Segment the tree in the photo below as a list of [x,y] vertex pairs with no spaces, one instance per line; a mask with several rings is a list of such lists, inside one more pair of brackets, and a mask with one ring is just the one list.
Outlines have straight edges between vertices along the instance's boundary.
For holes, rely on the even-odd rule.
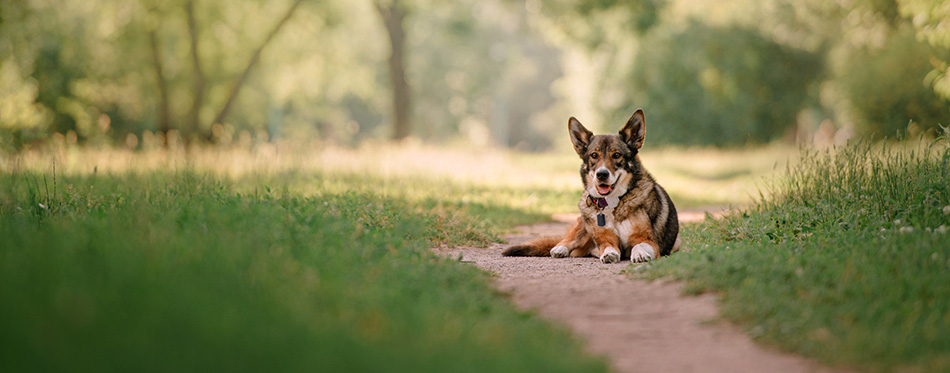
[[[263,50],[274,38],[281,29],[290,19],[303,0],[295,0],[280,20],[274,26],[265,38],[253,52],[243,71],[233,85],[224,104],[215,117],[211,124],[215,124],[222,123],[229,113],[234,102],[252,70],[259,62]],[[210,130],[205,136],[208,141],[212,139]]]
[[163,135],[162,145],[168,147],[167,135],[171,129],[171,124],[168,89],[165,76],[161,53],[158,40],[157,32],[153,29],[148,31],[148,36],[152,59],[152,64],[155,74],[156,84],[159,94],[158,130]]
[[840,62],[833,78],[835,83],[847,97],[847,105],[858,130],[866,134],[878,137],[891,136],[908,128],[909,122],[913,122],[922,129],[935,128],[937,124],[948,123],[948,102],[923,82],[932,68],[931,63],[939,53],[932,47],[915,39],[914,32],[907,24],[892,31],[881,46],[858,48],[849,52],[846,59]]
[[377,0],[374,4],[382,20],[388,36],[390,49],[390,55],[388,61],[392,93],[393,127],[392,140],[400,140],[409,136],[411,131],[411,118],[412,104],[410,88],[406,76],[406,56],[405,47],[406,41],[405,22],[408,12],[405,6],[398,0],[392,0],[385,2]]
[[619,117],[643,105],[652,122],[651,133],[652,141],[696,145],[740,145],[773,141],[795,124],[797,113],[813,100],[811,87],[820,75],[822,65],[819,57],[804,51],[780,45],[761,36],[757,31],[735,26],[718,27],[694,21],[684,30],[658,29],[643,42],[629,86],[634,88],[630,106],[620,107]]
[[45,126],[51,119],[52,113],[40,103],[36,102],[40,88],[37,80],[30,77],[29,73],[33,62],[22,58],[22,54],[32,54],[37,46],[29,43],[31,32],[37,27],[21,21],[33,16],[25,1],[10,1],[0,6],[0,55],[0,151],[21,149],[24,142],[44,137],[46,130]]
[[[942,49],[945,54],[950,47],[950,25],[947,21],[950,17],[950,8],[944,0],[902,0],[898,2],[901,14],[911,19],[920,36],[927,40],[933,47]],[[950,65],[945,58],[935,58],[932,62],[933,68],[927,77],[927,82],[932,85],[934,90],[944,98],[950,100]]]
[[201,130],[200,115],[201,108],[203,107],[206,90],[206,76],[203,69],[200,57],[199,48],[199,38],[193,0],[188,0],[185,5],[189,43],[190,57],[193,74],[193,94],[191,106],[187,117],[188,123],[188,130],[193,133],[200,133]]

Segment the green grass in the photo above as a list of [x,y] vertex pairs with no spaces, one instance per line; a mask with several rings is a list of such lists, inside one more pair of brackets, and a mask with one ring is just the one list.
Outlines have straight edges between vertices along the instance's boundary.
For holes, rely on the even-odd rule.
[[[579,192],[578,159],[571,149],[553,154],[531,154],[479,149],[370,144],[358,149],[320,148],[266,143],[254,149],[212,148],[176,152],[57,147],[0,158],[0,371],[37,370],[181,370],[532,371],[604,371],[605,362],[584,356],[567,331],[512,308],[505,296],[492,289],[487,274],[470,265],[430,254],[432,245],[486,245],[517,225],[550,220],[553,213],[575,212]],[[643,157],[648,168],[670,191],[680,208],[709,204],[746,204],[757,181],[791,156],[782,147],[720,153],[705,149],[655,149]]]
[[[493,289],[486,274],[473,266],[433,255],[427,248],[438,243],[483,245],[496,239],[502,225],[547,219],[546,211],[518,205],[533,195],[514,189],[473,187],[438,181],[403,178],[378,179],[313,172],[249,173],[235,179],[185,169],[176,171],[65,173],[7,170],[0,178],[0,371],[605,371],[605,362],[585,355],[566,330],[514,309],[504,296]],[[557,193],[532,198],[557,199]]]
[[649,278],[670,276],[686,281],[686,292],[714,291],[720,294],[723,316],[745,327],[754,338],[828,363],[868,370],[921,369],[927,371],[950,371],[950,231],[950,151],[943,136],[935,147],[913,150],[864,144],[828,152],[809,152],[787,177],[771,186],[770,196],[747,210],[721,219],[684,227],[687,250],[634,271]]

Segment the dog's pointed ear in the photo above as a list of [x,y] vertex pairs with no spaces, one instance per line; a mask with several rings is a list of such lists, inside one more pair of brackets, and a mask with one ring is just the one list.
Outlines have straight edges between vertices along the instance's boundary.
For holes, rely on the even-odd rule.
[[637,111],[633,114],[619,133],[621,139],[631,147],[637,149],[642,147],[645,135],[645,118],[642,109],[637,109]]
[[569,132],[575,151],[582,156],[586,151],[592,137],[593,133],[585,128],[576,118],[572,117],[569,120]]

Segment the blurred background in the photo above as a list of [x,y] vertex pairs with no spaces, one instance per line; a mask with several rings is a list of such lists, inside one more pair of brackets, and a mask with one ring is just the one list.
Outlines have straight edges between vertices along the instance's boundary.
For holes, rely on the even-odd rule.
[[940,0],[630,0],[567,1],[515,0],[363,0],[357,1],[245,0],[224,2],[200,0],[4,0],[0,6],[0,149],[12,152],[55,144],[106,145],[137,150],[184,144],[214,144],[249,147],[288,139],[353,148],[366,141],[408,140],[430,144],[467,144],[532,151],[568,149],[565,120],[573,115],[596,131],[616,131],[636,107],[646,108],[649,143],[733,147],[773,143],[829,145],[859,136],[876,138],[921,133],[949,121],[950,6]]

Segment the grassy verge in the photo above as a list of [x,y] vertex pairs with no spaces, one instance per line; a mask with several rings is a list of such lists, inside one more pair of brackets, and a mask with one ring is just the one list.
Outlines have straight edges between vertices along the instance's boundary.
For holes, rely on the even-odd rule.
[[[442,243],[484,245],[515,225],[548,220],[553,213],[575,211],[578,195],[577,159],[572,150],[544,155],[495,151],[372,144],[360,149],[314,148],[265,144],[252,149],[191,149],[187,152],[102,150],[65,147],[11,156],[0,155],[0,332],[0,370],[311,370],[422,371],[604,370],[604,363],[581,355],[567,333],[515,310],[489,286],[485,274],[470,266],[432,256],[426,248]],[[788,157],[786,148],[713,153],[707,150],[655,149],[643,162],[670,190],[680,208],[704,204],[744,204],[755,191],[752,183]],[[711,159],[728,159],[729,168],[704,164]]]
[[715,291],[721,293],[723,316],[744,326],[753,337],[826,362],[874,370],[908,368],[936,371],[950,370],[950,238],[950,153],[943,138],[935,148],[914,151],[866,145],[848,147],[835,152],[807,154],[788,178],[773,185],[770,197],[744,212],[684,229],[684,234],[689,250],[657,262],[640,273],[653,278],[671,276],[685,281],[689,292]]
[[500,224],[546,218],[542,211],[513,208],[508,202],[531,197],[516,190],[486,190],[443,182],[393,179],[385,182],[362,176],[331,176],[318,172],[249,174],[235,179],[185,170],[169,172],[93,173],[66,175],[20,171],[0,173],[0,354],[0,371],[46,370],[91,371],[133,370],[158,371],[603,371],[606,364],[584,355],[566,331],[516,310],[491,287],[484,273],[469,265],[431,255],[427,248],[436,243],[483,244],[495,239],[495,217]]

